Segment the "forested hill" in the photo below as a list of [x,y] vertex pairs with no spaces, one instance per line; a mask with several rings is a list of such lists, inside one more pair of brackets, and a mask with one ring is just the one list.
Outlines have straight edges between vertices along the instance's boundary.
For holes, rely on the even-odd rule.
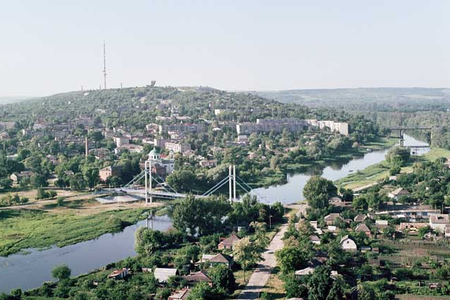
[[350,110],[363,111],[367,110],[386,111],[394,110],[404,112],[422,110],[447,110],[450,106],[450,89],[440,88],[361,88],[347,89],[302,89],[278,91],[260,91],[255,93],[261,96],[279,101],[285,103],[297,103],[312,107],[329,107]]
[[[176,107],[176,115],[192,117],[190,122],[196,123],[208,121],[219,122],[254,122],[258,118],[276,118],[285,117],[331,119],[337,121],[349,121],[352,127],[360,126],[361,120],[344,113],[333,110],[312,108],[292,103],[288,104],[266,99],[254,94],[226,92],[210,88],[196,87],[184,87],[180,88],[168,87],[147,87],[142,87],[118,89],[83,91],[64,93],[8,105],[0,106],[0,121],[17,121],[19,128],[28,128],[37,122],[51,123],[53,124],[64,123],[82,116],[92,118],[109,128],[121,126],[131,131],[144,129],[145,125],[154,122],[157,116],[167,116],[167,109]],[[214,109],[218,109],[222,111],[220,115],[216,116]]]

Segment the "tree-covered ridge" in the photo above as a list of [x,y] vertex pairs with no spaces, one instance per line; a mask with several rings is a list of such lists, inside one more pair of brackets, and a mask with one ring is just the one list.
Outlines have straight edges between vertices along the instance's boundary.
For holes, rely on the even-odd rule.
[[[156,116],[168,115],[164,109],[167,102],[178,107],[179,114],[191,117],[194,123],[201,122],[207,120],[244,122],[253,122],[260,118],[306,118],[329,119],[339,121],[349,121],[354,130],[358,130],[360,125],[358,120],[345,113],[334,110],[320,109],[310,109],[304,106],[292,104],[284,104],[247,93],[234,93],[205,88],[148,87],[69,92],[14,104],[5,105],[0,107],[0,120],[5,121],[18,121],[21,129],[31,126],[37,121],[42,121],[58,123],[66,122],[81,116],[99,117],[105,127],[124,126],[131,129],[142,130],[147,124],[155,121]],[[224,113],[215,117],[213,108],[226,109]]]
[[300,89],[292,90],[257,92],[258,96],[259,95],[285,103],[295,103],[305,105],[311,107],[323,107],[336,108],[355,111],[398,111],[403,112],[423,110],[434,111],[446,111],[448,107],[450,98],[450,90],[445,88],[341,88],[337,89],[310,89],[304,90]]
[[22,129],[31,126],[38,120],[42,121],[60,123],[66,122],[81,116],[93,116],[101,119],[105,127],[125,126],[132,129],[141,130],[147,124],[155,121],[155,117],[166,115],[164,103],[168,101],[172,104],[178,106],[179,114],[190,116],[193,122],[201,122],[201,119],[214,120],[214,112],[211,108],[226,109],[231,109],[218,117],[216,121],[254,122],[259,118],[284,118],[288,117],[305,118],[332,119],[338,121],[348,121],[352,117],[336,110],[312,109],[299,105],[283,104],[254,95],[246,93],[234,93],[205,88],[140,87],[134,88],[70,92],[15,104],[11,104],[0,107],[0,119],[7,121],[18,121]]

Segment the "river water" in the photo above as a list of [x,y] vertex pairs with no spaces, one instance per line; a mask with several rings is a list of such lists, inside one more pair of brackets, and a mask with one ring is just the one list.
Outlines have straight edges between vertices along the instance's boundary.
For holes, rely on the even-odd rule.
[[[79,243],[61,248],[55,247],[42,251],[31,249],[29,254],[25,255],[21,254],[14,254],[7,257],[0,257],[0,292],[9,292],[13,289],[19,287],[25,290],[41,286],[43,282],[52,280],[51,275],[51,271],[56,265],[66,264],[72,271],[72,276],[86,273],[95,269],[101,268],[110,263],[118,261],[130,256],[136,255],[134,248],[134,233],[140,226],[146,226],[146,221],[144,220],[126,228],[121,232],[113,234],[105,234],[96,239]],[[155,217],[153,221],[153,229],[158,230],[165,231],[169,229],[172,225],[170,218],[166,217]],[[152,221],[148,221],[149,228]]]
[[[5,257],[0,257],[0,292],[9,292],[13,289],[19,287],[25,290],[41,286],[43,282],[52,280],[51,271],[56,265],[67,264],[72,271],[72,276],[83,274],[136,254],[134,250],[134,233],[140,226],[146,226],[146,221],[141,221],[136,224],[125,228],[122,232],[113,234],[105,234],[96,239],[61,248],[55,247],[41,251],[30,249],[28,255],[16,254]],[[311,175],[320,175],[330,180],[336,180],[369,166],[383,161],[388,150],[381,150],[368,153],[360,157],[356,157],[345,163],[332,164],[321,170],[316,168],[304,173],[288,175],[286,184],[252,190],[254,194],[261,196],[261,201],[271,203],[279,201],[285,204],[297,202],[304,199],[302,193],[303,188]],[[164,231],[169,229],[172,225],[169,217],[156,217],[153,222],[154,229]],[[422,145],[424,144],[408,136],[405,136],[405,145]],[[421,153],[427,152],[425,149],[421,149]]]
[[[313,175],[319,175],[329,180],[335,181],[344,177],[350,174],[366,168],[371,165],[376,164],[383,161],[389,149],[370,152],[362,156],[355,157],[349,161],[340,163],[336,163],[330,164],[323,169],[317,168],[311,168],[308,172],[296,174],[288,174],[287,179],[287,183],[282,185],[277,185],[266,188],[253,189],[252,193],[262,199],[261,201],[269,203],[279,202],[286,204],[295,203],[304,200],[304,197],[302,193],[304,187],[309,178]],[[410,136],[404,134],[404,146],[427,146],[427,143],[417,140]],[[429,149],[420,148],[422,149],[415,150],[417,155],[422,155],[429,151]]]

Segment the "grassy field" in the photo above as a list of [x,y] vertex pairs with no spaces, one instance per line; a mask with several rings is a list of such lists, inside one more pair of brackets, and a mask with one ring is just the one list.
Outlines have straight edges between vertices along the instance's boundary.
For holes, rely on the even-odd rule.
[[61,210],[57,213],[52,211],[36,210],[0,210],[0,255],[5,256],[27,248],[44,248],[56,245],[60,247],[96,238],[101,235],[109,232],[113,232],[121,229],[121,224],[117,221],[117,217],[122,221],[122,225],[135,223],[142,218],[142,214],[149,209],[141,207],[132,209],[121,209],[101,212],[88,215],[81,215],[70,209]]
[[375,164],[355,173],[349,175],[343,178],[338,180],[334,183],[338,185],[338,186],[342,186],[346,188],[350,188],[352,189],[370,184],[379,180],[381,180],[389,176],[389,168],[385,162],[380,162],[382,163]]
[[386,138],[382,138],[379,140],[375,142],[371,142],[363,146],[366,148],[372,149],[373,150],[377,150],[389,148],[393,146],[397,143],[398,143],[398,139],[397,138],[387,137]]
[[235,278],[236,286],[237,287],[233,294],[232,295],[231,299],[236,299],[240,294],[244,288],[247,284],[251,275],[252,275],[253,270],[247,270],[245,273],[245,281],[244,278],[244,272],[243,270],[239,270],[233,272]]
[[[389,168],[386,162],[384,160],[383,162],[370,166],[365,169],[349,175],[343,178],[336,181],[335,184],[348,188],[354,189],[360,187],[365,186],[383,179],[389,176]],[[429,152],[422,156],[414,158],[422,161],[423,160],[434,161],[438,158],[443,157],[450,157],[450,150],[439,148],[432,148]],[[401,173],[407,173],[412,171],[413,160],[410,163],[402,168]]]
[[275,267],[265,287],[263,292],[269,295],[271,300],[272,299],[284,299],[286,293],[284,287],[284,283],[279,277],[280,272],[279,267]]
[[446,157],[450,157],[450,150],[445,149],[441,148],[432,148],[431,151],[424,155],[425,158],[430,161],[434,161],[439,158],[443,157],[448,158]]

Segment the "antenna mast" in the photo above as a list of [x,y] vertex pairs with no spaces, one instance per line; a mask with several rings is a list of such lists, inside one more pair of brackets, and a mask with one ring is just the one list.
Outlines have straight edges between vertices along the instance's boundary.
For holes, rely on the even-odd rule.
[[103,70],[104,78],[104,88],[106,91],[107,87],[107,83],[106,76],[107,78],[106,65],[106,46],[104,42],[103,46],[104,62]]

